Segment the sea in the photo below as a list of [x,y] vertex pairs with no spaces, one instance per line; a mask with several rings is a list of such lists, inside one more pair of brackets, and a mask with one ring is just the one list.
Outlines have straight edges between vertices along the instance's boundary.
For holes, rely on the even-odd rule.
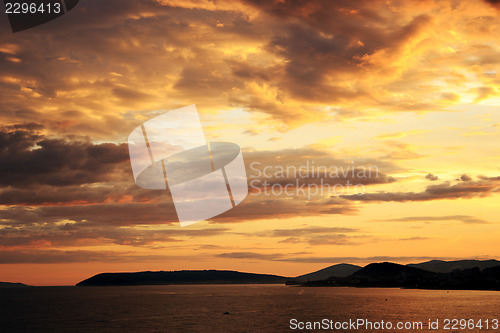
[[167,285],[161,286],[71,287],[0,288],[0,332],[204,332],[496,332],[500,331],[500,291],[415,290],[378,288],[307,287],[276,285]]

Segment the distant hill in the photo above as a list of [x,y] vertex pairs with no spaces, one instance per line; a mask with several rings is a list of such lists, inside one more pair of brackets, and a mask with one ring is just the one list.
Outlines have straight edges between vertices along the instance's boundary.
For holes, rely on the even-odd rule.
[[152,271],[129,273],[102,273],[91,277],[78,283],[77,286],[118,286],[141,285],[195,284],[283,284],[289,278],[280,276],[264,274],[245,273],[234,271],[210,270],[186,270],[184,271],[166,271],[150,272]]
[[301,284],[304,286],[338,286],[361,287],[377,287],[433,289],[462,290],[500,290],[500,266],[485,268],[481,270],[477,267],[460,270],[456,269],[448,273],[438,273],[429,271],[414,267],[385,262],[383,263],[373,263],[366,266],[362,269],[347,277],[339,278],[331,278],[320,281],[308,282]]
[[19,287],[27,287],[29,286],[22,283],[18,283],[4,282],[0,282],[0,288],[4,288]]
[[366,266],[360,270],[354,273],[353,276],[360,278],[373,278],[382,279],[389,278],[391,279],[401,277],[421,276],[425,276],[432,275],[427,271],[422,269],[416,268],[394,263],[386,262],[381,263],[373,263]]
[[331,277],[345,277],[351,275],[356,272],[363,268],[356,265],[346,264],[336,264],[314,272],[298,276],[292,279],[295,281],[301,282],[312,281],[323,280],[327,279]]
[[225,284],[283,284],[309,286],[327,286],[412,288],[429,289],[484,290],[500,290],[500,261],[494,260],[471,260],[449,261],[435,260],[421,263],[405,265],[387,262],[379,263],[372,263],[364,267],[348,264],[336,264],[314,272],[298,276],[294,278],[265,274],[259,274],[222,270],[195,270],[122,273],[101,273],[80,282],[76,286],[123,286],[146,285],[160,285]]
[[409,264],[406,266],[418,268],[437,273],[449,273],[455,270],[460,270],[469,269],[477,267],[481,270],[497,266],[500,266],[500,261],[494,260],[467,260],[451,261],[434,260],[430,261],[416,264]]
[[393,263],[386,262],[382,263],[373,263],[366,266],[353,274],[347,278],[350,283],[359,286],[384,287],[393,287],[416,286],[423,279],[428,278],[436,274],[422,269],[421,269]]

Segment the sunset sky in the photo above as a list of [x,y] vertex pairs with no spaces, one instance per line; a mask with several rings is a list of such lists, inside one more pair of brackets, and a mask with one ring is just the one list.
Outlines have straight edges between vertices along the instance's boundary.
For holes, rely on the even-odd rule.
[[[0,280],[38,285],[71,285],[100,272],[195,269],[224,269],[295,276],[343,262],[361,265],[382,261],[406,263],[438,259],[500,259],[500,40],[500,3],[496,1],[412,1],[342,0],[336,1],[248,0],[244,1],[82,0],[74,9],[62,17],[29,30],[12,33],[6,14],[0,16]],[[207,140],[236,143],[242,148],[248,179],[260,185],[265,180],[255,169],[289,167],[318,166],[361,169],[370,166],[379,172],[363,179],[352,179],[352,175],[324,180],[330,184],[363,183],[366,193],[267,195],[254,188],[239,206],[213,219],[181,228],[168,191],[142,189],[134,183],[126,138],[141,123],[167,111],[193,104],[197,107]],[[319,178],[271,175],[268,184],[320,184]]]

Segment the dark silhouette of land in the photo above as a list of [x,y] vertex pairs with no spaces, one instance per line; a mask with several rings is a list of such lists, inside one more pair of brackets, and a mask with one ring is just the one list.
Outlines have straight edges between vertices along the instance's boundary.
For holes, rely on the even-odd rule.
[[0,288],[10,288],[25,287],[29,287],[29,286],[22,283],[18,283],[4,282],[0,282]]
[[360,266],[348,264],[336,264],[317,271],[299,276],[294,278],[293,280],[298,282],[302,282],[322,280],[327,279],[333,276],[338,277],[347,277],[363,268]]
[[408,264],[407,266],[423,269],[431,272],[440,273],[449,273],[455,270],[460,270],[469,269],[477,267],[481,270],[497,266],[500,266],[500,261],[494,260],[468,260],[450,261],[434,260],[430,261],[416,264]]
[[433,272],[410,266],[401,265],[393,263],[384,262],[370,264],[349,276],[345,277],[331,277],[327,279],[319,281],[311,281],[300,284],[303,286],[336,286],[359,287],[390,287],[407,288],[430,289],[471,290],[500,290],[500,265],[481,269],[478,267],[463,269],[456,269],[446,273]]
[[201,284],[281,284],[309,286],[382,287],[437,289],[490,290],[500,290],[500,261],[492,260],[476,260],[446,261],[434,260],[422,263],[403,265],[388,262],[380,263],[373,263],[363,267],[347,264],[339,264],[330,266],[320,270],[292,278],[274,275],[247,273],[223,270],[197,270],[121,273],[101,273],[80,282],[76,286],[120,286],[143,285],[165,285],[174,284],[178,285]]
[[123,273],[101,273],[78,283],[77,286],[119,286],[142,285],[162,285],[175,284],[179,285],[186,284],[283,284],[289,278],[280,276],[264,274],[245,273],[234,271],[210,270],[186,270],[184,271],[170,271]]

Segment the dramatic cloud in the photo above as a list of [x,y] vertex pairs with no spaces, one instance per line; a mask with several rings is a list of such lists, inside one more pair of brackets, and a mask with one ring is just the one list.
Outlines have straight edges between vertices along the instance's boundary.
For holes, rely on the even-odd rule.
[[128,161],[128,150],[125,144],[118,145],[109,143],[94,144],[87,141],[78,141],[61,138],[46,138],[35,131],[41,127],[36,124],[30,124],[5,126],[0,129],[0,185],[5,186],[44,185],[60,186],[90,184],[105,181],[117,180],[116,174],[117,168],[126,169]]
[[160,230],[154,230],[141,229],[108,227],[98,226],[84,222],[82,223],[69,223],[47,224],[42,223],[35,225],[24,226],[23,228],[5,227],[0,229],[0,247],[6,248],[11,247],[15,248],[20,246],[37,247],[45,247],[49,246],[60,247],[71,247],[105,245],[111,244],[137,246],[152,246],[165,243],[178,242],[185,238],[192,237],[210,237],[220,235],[230,230],[226,228],[209,228],[198,230],[180,229]]
[[[0,15],[0,123],[0,263],[133,262],[174,258],[160,252],[185,246],[178,257],[193,263],[207,257],[221,267],[230,259],[282,262],[293,264],[384,261],[421,261],[458,253],[454,245],[466,243],[472,256],[480,250],[498,256],[494,230],[487,235],[468,232],[474,228],[493,228],[500,177],[495,176],[498,171],[499,102],[500,42],[499,3],[493,0],[454,1],[242,0],[237,1],[159,0],[86,0],[58,19],[21,33],[11,34],[6,15]],[[248,197],[236,207],[198,226],[180,229],[170,191],[140,189],[133,181],[126,142],[129,133],[143,122],[169,110],[196,103],[207,139],[238,143],[242,148],[250,189]],[[452,223],[460,240],[436,244],[435,253],[422,253],[421,242],[441,237],[431,232],[414,235],[414,222]],[[405,254],[399,257],[375,256],[394,253],[393,242],[406,242]],[[344,187],[361,183],[366,194],[358,195]],[[315,250],[332,247],[339,250],[334,258]],[[311,249],[311,253],[291,253],[290,248],[299,246]],[[377,224],[377,231],[367,221],[402,222]],[[413,211],[415,207],[430,209],[425,213]],[[472,206],[482,199],[483,207]]]
[[149,254],[145,255],[139,254],[133,252],[113,251],[91,251],[81,250],[71,251],[57,250],[29,249],[27,250],[0,250],[0,264],[31,264],[72,263],[107,262],[111,263],[130,262],[145,262],[164,261],[174,259],[188,259],[188,257],[179,256],[157,255],[153,255]]
[[[289,197],[285,196],[275,197],[271,196],[267,197],[261,194],[260,196],[254,196],[250,194],[243,203],[228,211],[212,219],[210,223],[227,223],[242,222],[261,219],[284,219],[299,216],[315,216],[335,214],[344,214],[349,215],[357,212],[357,208],[349,203],[341,200],[331,199],[315,199],[310,201],[306,201],[307,196]],[[297,200],[289,200],[294,198]]]
[[430,222],[439,221],[458,221],[467,224],[487,224],[491,222],[471,216],[465,215],[451,215],[449,216],[415,216],[399,218],[394,219],[380,220],[386,222]]
[[303,227],[305,228],[285,229],[277,229],[265,232],[259,232],[254,235],[258,237],[271,237],[282,238],[281,243],[289,243],[293,244],[298,243],[308,243],[311,245],[353,245],[359,243],[360,239],[364,238],[365,244],[367,236],[363,235],[351,234],[359,232],[359,229],[342,227]]
[[270,188],[275,187],[283,188],[288,185],[294,188],[302,185],[314,185],[328,187],[333,191],[335,185],[349,186],[385,184],[395,182],[395,178],[387,174],[397,168],[390,162],[374,159],[358,157],[349,158],[338,156],[327,151],[312,147],[303,147],[294,149],[286,149],[278,151],[245,151],[246,168],[251,189],[263,191],[266,186]]
[[403,263],[418,262],[434,260],[456,260],[456,258],[450,257],[429,257],[421,256],[423,257],[403,256],[382,256],[360,257],[315,257],[299,256],[297,255],[293,257],[287,254],[276,253],[270,254],[264,254],[256,252],[228,252],[226,253],[222,253],[215,255],[218,257],[236,259],[261,260],[283,262],[306,263],[322,263],[327,264],[350,263],[361,263],[384,262],[394,262]]
[[336,227],[304,227],[306,228],[284,229],[276,229],[269,232],[262,233],[263,236],[274,237],[293,237],[305,235],[316,234],[344,233],[349,232],[355,232],[359,230],[354,228]]
[[[70,14],[35,29],[44,39],[33,33],[3,34],[0,44],[2,119],[12,121],[34,120],[57,132],[63,131],[117,139],[133,127],[133,118],[125,116],[131,110],[171,109],[196,100],[199,105],[211,110],[243,107],[252,112],[267,114],[284,128],[292,128],[304,123],[333,118],[327,106],[356,108],[359,114],[368,114],[364,110],[381,107],[385,110],[429,111],[459,102],[456,92],[438,91],[439,81],[447,80],[448,86],[482,101],[495,95],[494,82],[484,77],[476,78],[477,65],[488,66],[499,53],[485,41],[470,42],[486,29],[491,33],[496,28],[490,6],[485,2],[466,2],[456,5],[434,1],[411,3],[403,1],[276,1],[209,2],[153,1],[103,1],[90,0],[78,5]],[[464,19],[455,12],[471,12],[477,13]],[[354,113],[343,113],[342,117],[349,118]],[[0,23],[7,24],[5,14]]]
[[340,197],[344,199],[356,201],[371,201],[375,202],[386,201],[404,202],[411,201],[425,201],[449,199],[486,197],[491,195],[498,190],[500,183],[497,181],[485,181],[487,180],[473,181],[469,176],[465,175],[460,178],[463,182],[452,185],[448,182],[441,184],[428,186],[424,192],[396,192],[392,193],[388,192],[371,193],[367,193],[360,195],[341,195]]
[[468,175],[465,174],[461,176],[460,179],[460,180],[465,182],[469,182],[473,180],[472,177],[471,177]]
[[439,180],[439,177],[430,173],[426,175],[425,178],[426,179],[431,181],[435,181]]

